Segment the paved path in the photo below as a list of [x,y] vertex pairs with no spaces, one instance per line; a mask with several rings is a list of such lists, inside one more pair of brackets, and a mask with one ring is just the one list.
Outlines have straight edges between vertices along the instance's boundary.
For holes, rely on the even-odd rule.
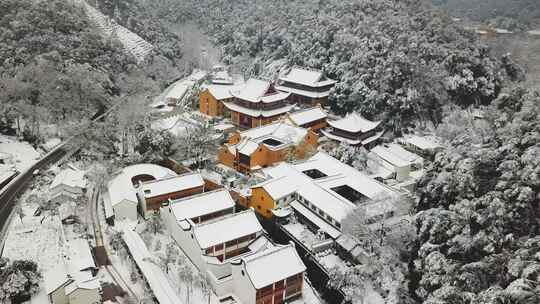
[[50,152],[25,171],[20,174],[12,180],[9,184],[4,187],[0,193],[0,253],[2,252],[3,246],[3,241],[7,238],[3,237],[9,227],[8,223],[14,207],[17,201],[15,198],[25,190],[33,177],[33,172],[37,170],[42,170],[46,167],[59,161],[66,153],[63,143],[62,144]]
[[[96,251],[101,247],[107,258],[110,262],[109,255],[110,250],[103,237],[101,224],[99,216],[99,201],[100,193],[93,188],[92,189],[91,201],[89,205],[92,222],[94,232]],[[105,265],[99,266],[104,268],[113,280],[117,286],[121,287],[124,291],[128,292],[134,299],[139,300],[135,292],[131,288],[130,286],[117,270],[113,264],[109,265]]]

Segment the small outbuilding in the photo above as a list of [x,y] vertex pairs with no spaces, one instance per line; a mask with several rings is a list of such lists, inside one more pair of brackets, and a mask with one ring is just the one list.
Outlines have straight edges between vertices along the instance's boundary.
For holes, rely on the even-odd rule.
[[50,186],[49,196],[50,194],[50,200],[54,202],[61,203],[68,201],[72,201],[83,195],[85,193],[87,184],[84,171],[77,169],[73,167],[69,167],[61,171],[55,178]]

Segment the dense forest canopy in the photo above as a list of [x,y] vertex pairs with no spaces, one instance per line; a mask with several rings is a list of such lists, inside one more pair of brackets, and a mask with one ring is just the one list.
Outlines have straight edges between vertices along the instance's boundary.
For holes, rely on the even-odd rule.
[[[5,130],[15,126],[25,139],[35,144],[41,143],[47,136],[70,135],[81,124],[118,102],[135,103],[147,103],[147,98],[158,93],[160,88],[172,74],[181,75],[184,67],[174,69],[171,74],[170,62],[165,64],[160,54],[151,55],[141,67],[114,36],[105,36],[88,17],[82,7],[73,2],[60,0],[47,1],[17,0],[1,0],[0,5],[0,74],[0,129]],[[118,122],[123,120],[113,116],[113,121]],[[50,125],[54,127],[44,128]]]
[[500,95],[485,111],[485,120],[469,121],[465,112],[456,111],[454,115],[449,116],[441,126],[442,135],[449,139],[450,145],[446,151],[437,155],[419,186],[420,201],[417,208],[418,248],[413,270],[418,276],[416,294],[429,303],[540,303],[540,94],[536,91],[516,88]]
[[443,105],[450,103],[465,106],[476,104],[488,104],[496,98],[505,80],[505,70],[500,61],[491,56],[488,49],[477,43],[475,36],[454,24],[446,14],[432,9],[430,4],[423,1],[395,1],[387,0],[365,1],[350,0],[340,1],[214,1],[175,1],[170,0],[157,2],[164,8],[162,18],[171,22],[196,21],[213,39],[216,45],[223,49],[225,62],[233,64],[249,63],[243,67],[247,75],[264,75],[264,67],[276,60],[284,59],[290,65],[299,65],[322,69],[330,77],[339,81],[331,98],[331,103],[335,111],[342,114],[356,109],[371,118],[381,118],[389,128],[398,134],[409,127],[415,127],[426,122],[440,123]]

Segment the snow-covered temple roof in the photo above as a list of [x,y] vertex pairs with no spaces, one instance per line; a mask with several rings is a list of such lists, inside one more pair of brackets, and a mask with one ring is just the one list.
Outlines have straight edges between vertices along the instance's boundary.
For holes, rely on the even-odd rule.
[[290,245],[278,245],[275,247],[242,258],[242,260],[245,265],[246,272],[255,289],[259,289],[292,276],[305,272],[306,268],[296,251],[293,245],[289,244]]

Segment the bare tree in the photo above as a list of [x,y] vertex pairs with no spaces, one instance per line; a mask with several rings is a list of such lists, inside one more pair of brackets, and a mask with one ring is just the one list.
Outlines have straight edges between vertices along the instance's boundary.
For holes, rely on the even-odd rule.
[[203,295],[207,297],[208,304],[210,304],[211,297],[212,291],[210,283],[205,275],[199,273],[198,277],[198,281],[200,285]]
[[40,206],[41,210],[48,211],[48,215],[43,217],[40,223],[43,223],[47,217],[51,218],[55,216],[59,215],[59,207],[57,203],[50,200],[41,200],[40,202]]
[[115,231],[111,236],[109,242],[113,249],[113,250],[117,251],[124,247],[123,234],[123,232],[121,231]]
[[204,164],[205,160],[212,155],[215,155],[219,147],[219,141],[213,128],[207,124],[197,126],[188,131],[185,135],[180,138],[178,142],[182,144],[179,146],[177,157],[186,160],[192,160],[197,168],[201,168]]
[[382,246],[387,237],[388,231],[387,220],[395,216],[404,215],[408,213],[411,207],[410,200],[402,196],[394,195],[382,195],[360,205],[348,214],[342,223],[344,233],[366,244],[370,247],[370,251],[373,251],[373,245]]
[[167,275],[168,274],[170,269],[170,265],[175,263],[178,255],[179,253],[175,245],[171,242],[172,243],[168,243],[165,250],[165,254],[162,254],[158,255],[158,260],[151,260],[149,261],[157,265],[161,268],[166,271]]
[[329,276],[328,287],[332,288],[336,290],[340,290],[345,296],[343,301],[349,303],[364,303],[364,299],[366,294],[366,290],[365,279],[361,275],[357,269],[353,267],[345,269],[342,269],[337,266],[335,266],[329,269]]
[[190,303],[190,298],[192,291],[192,287],[193,281],[195,278],[193,273],[193,269],[184,258],[183,260],[180,264],[179,262],[178,273],[178,277],[180,281],[184,283],[186,287],[186,303]]
[[14,209],[15,214],[17,214],[20,220],[21,224],[23,224],[23,219],[25,216],[24,210],[22,208],[20,204],[17,204]]
[[163,228],[163,224],[161,219],[159,215],[157,213],[153,213],[155,214],[152,214],[147,222],[148,227],[152,230],[152,231],[155,236],[158,232],[162,232]]

